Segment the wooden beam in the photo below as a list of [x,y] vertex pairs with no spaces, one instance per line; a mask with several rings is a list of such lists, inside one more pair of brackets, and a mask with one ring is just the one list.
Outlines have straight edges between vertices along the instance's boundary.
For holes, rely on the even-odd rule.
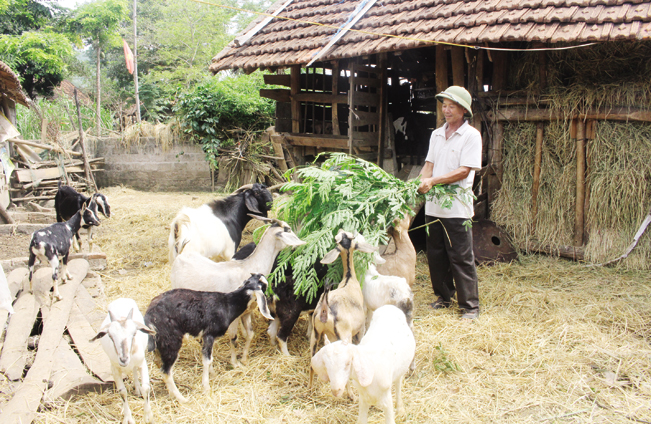
[[109,359],[103,350],[99,341],[93,342],[89,341],[98,333],[88,321],[86,317],[75,303],[71,308],[67,326],[68,331],[73,341],[77,351],[90,371],[95,375],[105,382],[113,381],[113,376],[111,370],[111,364]]
[[576,153],[576,161],[577,165],[576,170],[576,191],[574,232],[573,245],[578,247],[583,245],[584,237],[584,211],[585,189],[585,121],[578,119],[577,126]]
[[[626,121],[651,122],[651,112],[637,108],[613,107],[615,108],[602,108],[589,110],[588,113],[576,115],[575,118],[586,120],[590,119],[599,120]],[[566,117],[561,113],[547,109],[509,109],[501,108],[496,115],[491,111],[487,112],[487,117],[490,120],[507,121],[549,121],[563,119]]]
[[[351,106],[367,106],[378,107],[380,100],[380,95],[376,93],[368,93],[356,91],[354,96],[353,103],[348,104]],[[357,84],[357,77],[354,83]]]
[[464,61],[464,49],[461,47],[452,46],[451,49],[452,73],[453,75],[453,85],[464,87],[466,86],[465,82]]
[[521,244],[520,248],[535,253],[543,253],[551,255],[555,255],[576,261],[583,261],[585,256],[584,250],[582,247],[568,246],[556,246],[544,245],[534,241],[528,242],[530,243]]
[[281,140],[279,143],[278,138],[271,136],[271,142],[276,156],[283,159],[276,159],[276,163],[277,162],[280,169],[283,173],[288,170],[287,163],[286,163]]
[[353,154],[353,121],[354,117],[353,113],[354,109],[354,102],[356,94],[355,79],[355,60],[357,59],[352,59],[349,64],[349,70],[350,74],[349,79],[348,102],[349,107],[348,126],[348,148],[350,156]]
[[47,388],[54,364],[54,354],[60,342],[78,286],[86,275],[89,267],[88,262],[81,260],[69,261],[69,269],[73,279],[62,285],[59,290],[64,299],[54,303],[49,312],[47,321],[45,320],[37,354],[33,364],[24,380],[22,385],[16,391],[10,401],[5,404],[0,415],[0,422],[8,424],[31,423],[34,419],[44,393]]
[[[336,60],[332,63],[333,68],[332,69],[332,93],[335,97],[339,95],[339,77],[340,73],[339,62],[340,61]],[[339,122],[338,109],[338,103],[332,103],[332,117],[333,135],[340,135],[341,133]],[[347,101],[347,95],[346,98]]]
[[321,92],[302,92],[294,95],[293,94],[291,98],[296,100],[300,102],[304,102],[325,103],[325,104],[332,103],[347,103],[347,95],[334,95],[329,93]]
[[[448,86],[448,74],[447,53],[443,45],[438,44],[435,49],[436,54],[435,59],[435,71],[436,89],[439,93],[445,90]],[[442,103],[437,101],[437,109],[436,113],[437,123],[437,127],[442,126],[445,122],[442,110]]]
[[[39,305],[34,296],[25,291],[16,301],[14,305],[14,309],[15,313],[11,316],[7,330],[5,340],[0,358],[0,371],[11,381],[16,381],[22,378],[26,361],[27,353],[27,340],[33,328],[39,309]],[[41,280],[48,277],[51,282],[51,270],[43,270],[35,276],[35,280]]]
[[349,148],[348,141],[348,136],[331,136],[327,137],[323,136],[316,136],[305,134],[298,135],[296,134],[284,134],[281,136],[272,136],[272,138],[277,137],[283,137],[291,146],[304,146],[328,148],[347,149]]
[[379,58],[379,67],[381,68],[381,72],[379,76],[380,85],[379,90],[380,98],[379,111],[378,118],[379,116],[378,129],[378,144],[377,163],[380,168],[383,168],[383,163],[385,151],[386,127],[385,122],[387,118],[388,100],[387,71],[387,53],[380,53]]
[[355,127],[359,127],[369,125],[378,125],[380,121],[380,113],[373,112],[355,111],[353,116],[353,120],[352,125]]
[[33,141],[29,140],[25,140],[19,139],[11,138],[7,141],[17,144],[29,146],[51,151],[60,152],[58,153],[64,152],[72,156],[82,156],[82,153],[74,151],[62,149],[58,146],[54,146]]
[[379,132],[353,132],[353,147],[370,147],[372,146],[376,148],[379,135]]
[[291,76],[286,74],[267,74],[263,75],[264,84],[275,85],[279,85],[289,87],[291,87]]
[[297,65],[291,67],[291,108],[292,130],[293,133],[301,133],[300,124],[301,119],[300,101],[295,97],[301,91],[300,82],[301,67]]
[[537,132],[535,150],[532,193],[532,233],[535,235],[538,209],[538,196],[540,184],[540,180],[542,156],[542,151],[544,131],[544,125],[542,122],[537,124]]
[[287,103],[291,102],[291,91],[287,89],[260,89],[259,92],[261,97],[270,99],[279,102],[283,102]]

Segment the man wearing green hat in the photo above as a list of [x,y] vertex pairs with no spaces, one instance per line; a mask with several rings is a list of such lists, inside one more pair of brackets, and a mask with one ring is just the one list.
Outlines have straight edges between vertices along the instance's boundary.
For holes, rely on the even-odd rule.
[[[448,308],[456,292],[459,307],[463,312],[462,318],[471,320],[477,318],[479,313],[478,285],[473,250],[472,231],[463,226],[463,222],[473,217],[474,211],[472,200],[455,198],[451,209],[442,208],[436,199],[427,202],[425,207],[426,221],[429,225],[429,234],[427,238],[427,254],[431,280],[434,293],[437,298],[430,306],[435,309]],[[465,120],[464,116],[472,117],[471,103],[472,99],[470,94],[465,88],[458,86],[451,86],[436,96],[441,103],[446,123],[432,133],[425,163],[421,172],[421,182],[418,191],[425,194],[434,186],[440,184],[450,184],[459,185],[462,189],[472,188],[475,172],[481,168],[482,141],[480,132],[473,127]]]

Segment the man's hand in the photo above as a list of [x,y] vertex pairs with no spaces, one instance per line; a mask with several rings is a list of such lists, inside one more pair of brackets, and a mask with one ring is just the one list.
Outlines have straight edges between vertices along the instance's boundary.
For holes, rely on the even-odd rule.
[[417,191],[422,194],[429,192],[434,185],[435,178],[423,178],[420,185],[419,186]]

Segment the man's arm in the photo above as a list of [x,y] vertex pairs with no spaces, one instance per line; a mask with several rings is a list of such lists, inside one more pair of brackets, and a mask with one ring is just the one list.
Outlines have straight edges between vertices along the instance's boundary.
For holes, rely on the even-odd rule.
[[453,171],[437,177],[431,177],[433,169],[433,163],[426,161],[421,171],[421,183],[418,189],[418,192],[424,194],[430,191],[434,185],[443,184],[450,184],[467,178],[471,170],[471,167],[461,166]]

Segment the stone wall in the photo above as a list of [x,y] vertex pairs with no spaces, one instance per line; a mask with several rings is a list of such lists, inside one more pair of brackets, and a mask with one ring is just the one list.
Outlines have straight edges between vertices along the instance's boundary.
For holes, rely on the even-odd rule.
[[139,143],[133,143],[127,147],[118,138],[103,138],[87,143],[93,157],[104,157],[103,171],[99,171],[95,174],[99,188],[120,185],[144,191],[211,191],[211,176],[208,164],[205,160],[205,155],[200,146],[192,144],[174,144],[164,150],[154,138],[140,138]]

